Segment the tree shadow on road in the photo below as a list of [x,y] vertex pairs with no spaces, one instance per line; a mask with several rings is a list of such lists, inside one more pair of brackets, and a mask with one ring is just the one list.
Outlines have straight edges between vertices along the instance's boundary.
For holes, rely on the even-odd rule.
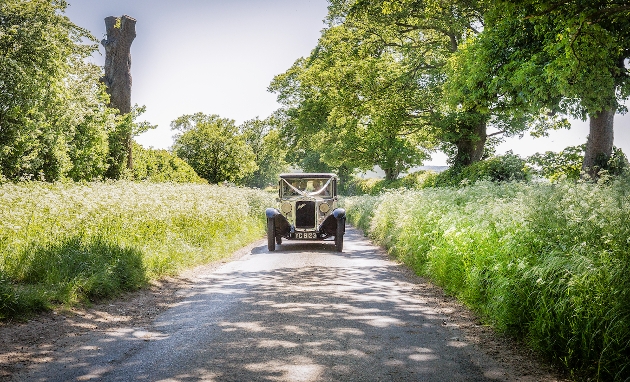
[[188,381],[445,381],[506,380],[506,374],[462,339],[458,330],[449,326],[445,316],[423,297],[418,285],[410,281],[397,265],[387,260],[386,255],[354,229],[347,231],[348,248],[342,253],[334,252],[334,244],[311,242],[287,242],[271,253],[264,247],[254,248],[249,255],[205,276],[186,292],[186,298],[179,306],[164,313],[146,330],[130,329],[99,336],[67,354],[53,366],[42,367],[43,380],[52,380],[45,375],[63,375],[65,380],[92,379],[107,381],[145,381],[149,380]]

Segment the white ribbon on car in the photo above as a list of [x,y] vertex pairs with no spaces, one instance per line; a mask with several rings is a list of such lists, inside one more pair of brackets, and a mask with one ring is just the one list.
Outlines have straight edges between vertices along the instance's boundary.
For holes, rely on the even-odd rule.
[[291,184],[285,179],[282,180],[294,191],[300,195],[305,196],[312,196],[317,195],[321,193],[329,186],[331,181],[332,181],[332,178],[329,178],[325,185],[318,190],[311,192],[301,190],[295,187]]

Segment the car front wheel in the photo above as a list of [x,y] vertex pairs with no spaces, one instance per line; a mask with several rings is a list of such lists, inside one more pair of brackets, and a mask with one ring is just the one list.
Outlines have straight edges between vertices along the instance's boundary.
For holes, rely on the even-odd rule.
[[339,219],[337,222],[337,226],[335,238],[335,243],[336,251],[338,252],[342,252],[343,250],[343,244],[345,229],[345,219]]
[[275,223],[273,218],[268,218],[267,221],[267,230],[268,246],[268,250],[271,251],[275,251],[275,244],[276,246],[275,237]]

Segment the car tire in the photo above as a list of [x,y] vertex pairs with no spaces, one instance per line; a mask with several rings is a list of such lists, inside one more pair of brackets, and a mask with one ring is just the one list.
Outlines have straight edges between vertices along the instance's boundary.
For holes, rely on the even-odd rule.
[[268,218],[267,221],[267,230],[268,246],[268,250],[271,251],[275,251],[275,223],[273,218]]
[[342,252],[343,250],[343,244],[345,229],[345,219],[340,219],[338,220],[337,221],[337,225],[335,239],[335,247],[337,252]]

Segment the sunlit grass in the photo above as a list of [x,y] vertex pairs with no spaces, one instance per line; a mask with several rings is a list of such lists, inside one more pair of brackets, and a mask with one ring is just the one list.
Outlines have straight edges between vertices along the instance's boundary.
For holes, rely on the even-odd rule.
[[272,204],[274,195],[263,191],[240,188],[190,184],[115,182],[80,184],[50,184],[33,182],[29,183],[0,185],[0,318],[13,317],[48,308],[53,304],[74,304],[78,302],[98,299],[143,286],[150,280],[177,273],[183,269],[224,257],[240,247],[264,235],[264,208]]
[[426,189],[418,191],[396,191],[377,196],[352,197],[344,200],[350,221],[364,229],[371,237],[387,246],[392,253],[415,269],[418,273],[430,277],[481,314],[486,320],[501,331],[524,339],[535,349],[562,364],[577,377],[587,376],[602,380],[626,380],[630,375],[630,180],[621,179],[604,185],[584,183],[534,184],[509,183],[500,185],[485,183],[463,188]]

